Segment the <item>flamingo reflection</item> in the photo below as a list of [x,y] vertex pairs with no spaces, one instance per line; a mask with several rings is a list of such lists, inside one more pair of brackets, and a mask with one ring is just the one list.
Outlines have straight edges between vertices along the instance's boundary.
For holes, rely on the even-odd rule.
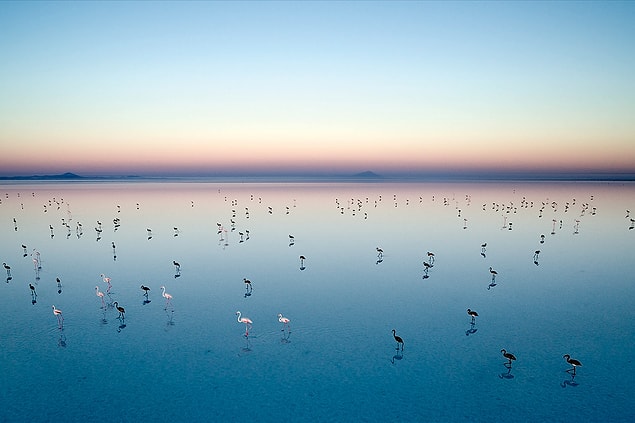
[[470,325],[470,327],[465,331],[466,336],[468,336],[476,333],[478,329],[475,328],[475,322],[471,322]]
[[397,350],[396,354],[391,358],[391,362],[393,365],[396,364],[396,360],[399,361],[403,359],[403,350]]
[[575,387],[579,386],[579,383],[575,381],[575,376],[574,374],[570,374],[570,379],[566,379],[559,385],[563,388],[565,388],[568,386]]

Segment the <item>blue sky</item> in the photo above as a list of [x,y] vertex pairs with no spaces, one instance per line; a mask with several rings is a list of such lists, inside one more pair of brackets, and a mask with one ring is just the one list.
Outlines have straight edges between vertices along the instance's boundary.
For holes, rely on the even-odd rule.
[[344,172],[372,169],[381,173],[415,173],[433,170],[522,170],[635,171],[635,57],[633,53],[635,10],[634,2],[0,2],[0,51],[5,59],[0,67],[0,174],[69,171],[92,174],[129,173],[146,174]]

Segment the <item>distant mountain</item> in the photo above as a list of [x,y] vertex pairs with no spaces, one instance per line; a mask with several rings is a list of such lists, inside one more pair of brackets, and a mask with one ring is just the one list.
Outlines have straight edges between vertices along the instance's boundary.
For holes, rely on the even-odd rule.
[[383,179],[383,176],[377,174],[371,171],[363,171],[365,172],[358,173],[354,175],[352,176],[356,178],[373,179]]
[[0,179],[5,180],[71,180],[84,179],[84,177],[78,175],[70,172],[56,175],[38,175],[22,176],[18,176],[0,177]]
[[63,180],[67,181],[78,180],[114,180],[137,179],[140,177],[135,175],[117,176],[83,176],[75,174],[70,172],[65,172],[67,173],[52,175],[40,175],[18,176],[0,176],[0,180],[32,180],[36,181],[40,180]]

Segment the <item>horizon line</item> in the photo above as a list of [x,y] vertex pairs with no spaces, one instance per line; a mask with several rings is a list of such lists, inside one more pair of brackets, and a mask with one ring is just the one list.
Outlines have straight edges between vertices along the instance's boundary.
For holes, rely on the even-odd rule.
[[124,173],[102,174],[82,174],[71,172],[55,174],[0,175],[0,181],[31,181],[54,180],[74,181],[115,180],[185,180],[190,179],[259,180],[292,181],[296,180],[309,181],[314,180],[335,181],[339,180],[352,181],[394,182],[403,181],[451,180],[462,181],[512,180],[541,181],[635,181],[635,172],[611,171],[516,171],[440,171],[418,172],[392,172],[381,174],[368,170],[363,172],[349,173],[288,172],[242,173],[221,172],[217,173],[180,173],[134,174]]

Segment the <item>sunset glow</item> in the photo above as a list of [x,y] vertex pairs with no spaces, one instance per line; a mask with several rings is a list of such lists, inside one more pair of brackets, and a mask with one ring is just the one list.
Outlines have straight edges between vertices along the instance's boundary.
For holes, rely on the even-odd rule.
[[0,49],[4,55],[0,73],[0,176],[73,172],[84,175],[232,175],[351,174],[367,170],[387,175],[464,171],[591,172],[635,172],[635,59],[633,55],[635,5],[631,2],[32,2],[4,2],[0,4]]

